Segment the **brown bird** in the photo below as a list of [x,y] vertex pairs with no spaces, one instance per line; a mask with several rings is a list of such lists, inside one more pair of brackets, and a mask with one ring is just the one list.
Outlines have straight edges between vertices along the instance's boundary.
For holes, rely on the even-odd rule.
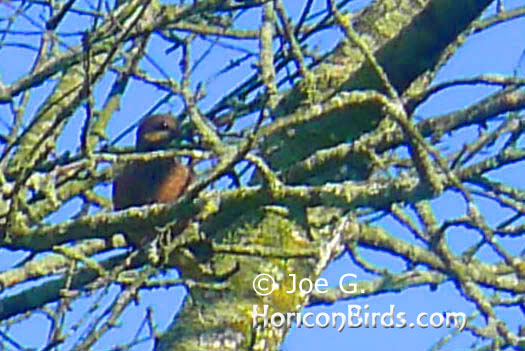
[[[146,162],[134,162],[126,166],[113,182],[113,204],[115,210],[120,210],[135,206],[140,206],[155,203],[168,203],[175,202],[186,190],[192,179],[192,171],[173,157],[168,159],[156,159]],[[158,114],[147,117],[140,124],[136,136],[136,151],[143,152],[162,150],[172,141],[179,136],[178,124],[176,119],[167,114]],[[138,229],[137,233],[126,233],[128,238],[136,247],[140,247],[151,238],[154,232],[148,233]]]

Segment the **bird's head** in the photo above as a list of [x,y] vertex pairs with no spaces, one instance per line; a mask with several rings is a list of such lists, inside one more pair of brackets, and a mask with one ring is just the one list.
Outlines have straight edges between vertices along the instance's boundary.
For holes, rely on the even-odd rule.
[[137,132],[136,147],[138,151],[151,151],[163,149],[171,143],[179,134],[177,120],[169,114],[157,114],[146,117],[140,124]]

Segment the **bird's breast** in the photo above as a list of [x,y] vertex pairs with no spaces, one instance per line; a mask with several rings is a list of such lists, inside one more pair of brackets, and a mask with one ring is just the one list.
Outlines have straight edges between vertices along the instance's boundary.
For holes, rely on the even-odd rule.
[[118,210],[134,206],[140,206],[153,203],[169,203],[177,201],[186,189],[191,181],[191,172],[188,167],[174,160],[158,160],[153,162],[132,164],[127,166],[115,180],[113,188],[113,200],[115,209]]
[[156,173],[152,176],[156,185],[155,186],[155,193],[152,202],[168,203],[177,201],[179,197],[183,194],[191,181],[191,172],[187,167],[177,162],[164,169],[160,174]]

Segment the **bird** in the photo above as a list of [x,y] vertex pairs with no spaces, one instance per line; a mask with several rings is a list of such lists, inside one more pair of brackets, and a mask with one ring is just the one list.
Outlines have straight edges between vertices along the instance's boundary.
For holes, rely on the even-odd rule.
[[[114,178],[112,192],[113,206],[116,211],[138,206],[157,203],[174,203],[181,197],[189,186],[193,178],[191,167],[185,165],[175,158],[157,158],[146,162],[135,161],[125,166],[119,174]],[[180,136],[177,120],[169,114],[155,114],[147,117],[140,122],[136,135],[135,148],[137,152],[151,152],[164,149],[174,140]],[[153,236],[155,231],[136,228],[139,230],[125,233],[129,242],[136,247],[143,247]]]

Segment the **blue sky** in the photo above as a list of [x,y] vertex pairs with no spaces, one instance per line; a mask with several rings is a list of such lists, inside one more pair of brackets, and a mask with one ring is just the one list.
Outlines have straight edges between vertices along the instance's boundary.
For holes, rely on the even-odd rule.
[[[512,74],[519,64],[524,48],[525,19],[518,19],[482,32],[469,38],[465,44],[439,73],[436,82],[488,73]],[[317,350],[324,348],[333,350],[366,349],[381,349],[388,345],[391,350],[424,350],[451,331],[445,329],[421,328],[387,329],[375,328],[344,329],[341,333],[332,328],[292,329],[283,346],[284,350]],[[331,306],[321,306],[310,309],[315,312],[346,312],[348,304],[370,305],[370,312],[385,312],[394,303],[396,311],[407,312],[407,319],[421,312],[437,312],[458,311],[470,314],[475,308],[462,297],[452,283],[445,283],[433,292],[427,287],[411,289],[399,294],[389,294],[340,302]],[[123,316],[124,326],[107,333],[93,350],[106,350],[112,345],[124,342],[134,335],[145,313],[146,307],[151,306],[159,328],[163,330],[171,320],[183,300],[184,288],[172,288],[141,292],[142,304],[130,306]],[[112,120],[108,132],[111,139],[142,117],[163,94],[140,83],[131,86],[121,104],[121,109]],[[418,118],[424,118],[452,111],[473,103],[495,89],[482,86],[450,88],[436,95],[416,111]],[[7,47],[0,50],[0,77],[4,83],[10,83],[23,75],[31,64],[34,54],[24,49]],[[250,73],[250,68],[246,65],[239,69],[216,78],[207,84],[208,95],[201,107],[205,110]],[[41,328],[46,323],[43,314],[37,314],[13,330],[11,336],[28,347],[39,347],[45,339],[47,331]],[[372,277],[354,265],[347,256],[343,256],[331,265],[322,275],[334,287],[343,273],[355,273],[360,280]],[[458,195],[448,193],[431,203],[440,218],[454,218],[464,214],[464,205]],[[196,69],[197,76],[208,77],[219,71],[232,58],[240,56],[228,49],[217,49],[213,59]],[[170,75],[178,77],[178,54],[166,55],[164,45],[156,38],[147,49],[152,57],[162,57],[162,63]],[[73,150],[78,146],[80,124],[85,113],[78,110],[60,141],[61,150]],[[362,249],[363,255],[378,265],[383,265],[395,272],[405,268],[401,260],[370,250]],[[459,251],[475,242],[477,237],[466,229],[460,229],[449,234],[454,249]],[[512,166],[491,174],[499,179],[515,186],[521,186],[521,166]],[[495,223],[506,214],[505,210],[480,199],[479,204],[489,223]],[[33,94],[26,116],[32,116],[44,97],[52,89],[52,84],[44,84]],[[341,35],[336,31],[331,31],[312,39],[312,44],[325,48],[333,46]],[[389,219],[384,219],[377,225],[384,225],[389,231],[410,242],[415,241],[400,225]],[[23,255],[19,252],[8,252],[2,249],[0,253],[0,270],[6,269]],[[95,92],[97,107],[101,104],[114,77],[110,73],[102,81]],[[464,333],[453,339],[444,350],[454,350],[471,344],[473,340],[470,334]],[[509,308],[503,312],[511,328],[514,332],[522,315],[517,309]],[[48,219],[49,222],[58,222],[67,218],[79,203],[73,202]],[[72,304],[77,308],[69,317],[70,326],[84,313],[89,301],[84,300]],[[249,28],[256,28],[259,14],[254,11],[241,17],[242,24]],[[523,239],[503,241],[511,253],[518,253],[525,245]],[[453,144],[475,139],[478,131],[474,128],[464,131],[459,139],[449,140]],[[79,17],[66,19],[63,30],[74,30],[83,23]],[[160,110],[177,114],[182,108],[181,101],[175,100],[170,104]],[[300,1],[288,0],[286,4],[292,16],[300,12]],[[123,139],[120,145],[131,145],[134,140],[134,132]],[[505,7],[510,8],[523,4],[518,0],[506,0]],[[481,254],[486,261],[494,261],[494,255],[488,251]],[[195,48],[194,57],[207,48],[208,43],[202,42],[202,47]],[[133,350],[151,350],[151,344],[146,342]],[[367,1],[355,1],[351,3],[352,8],[361,8]],[[5,105],[0,105],[0,120],[8,114]],[[108,299],[118,291],[111,288],[103,299]],[[316,6],[323,9],[326,1],[316,1]],[[21,22],[19,28],[29,29],[31,25]],[[108,187],[99,187],[101,192],[108,194]],[[255,50],[257,42],[246,44]],[[151,72],[153,68],[146,64],[142,67]],[[4,126],[0,125],[0,132],[5,132]],[[488,12],[495,11],[493,5]],[[71,45],[77,39],[71,38]]]

